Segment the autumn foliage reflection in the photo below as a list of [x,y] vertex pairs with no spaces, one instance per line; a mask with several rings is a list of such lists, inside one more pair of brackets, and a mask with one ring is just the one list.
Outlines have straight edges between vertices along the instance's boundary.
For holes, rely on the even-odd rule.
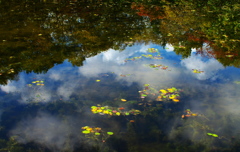
[[[204,1],[191,2],[183,0],[174,2],[166,1],[155,1],[151,2],[147,1],[81,1],[51,2],[49,1],[28,1],[23,0],[16,2],[5,1],[1,3],[1,15],[0,36],[1,40],[0,45],[1,60],[0,71],[0,84],[6,84],[8,80],[16,79],[18,73],[22,71],[39,73],[46,72],[55,65],[61,63],[66,59],[76,66],[81,66],[84,60],[88,57],[94,56],[101,52],[109,49],[124,50],[127,46],[131,46],[135,43],[147,43],[152,42],[163,46],[169,44],[173,46],[175,52],[183,57],[188,57],[191,53],[191,49],[197,49],[199,54],[218,59],[225,66],[232,66],[239,67],[240,63],[238,54],[240,48],[238,15],[240,10],[239,4],[233,0],[221,2],[211,1],[206,2]],[[12,68],[14,72],[8,73]]]

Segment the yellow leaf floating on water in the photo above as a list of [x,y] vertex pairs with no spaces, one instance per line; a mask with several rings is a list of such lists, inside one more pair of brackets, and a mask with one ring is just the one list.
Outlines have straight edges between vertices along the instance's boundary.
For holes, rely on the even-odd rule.
[[169,92],[173,92],[175,91],[171,88],[167,89]]
[[96,80],[96,82],[100,82],[102,80]]
[[109,111],[105,110],[102,112],[105,114],[109,114]]
[[102,110],[100,109],[96,111],[99,112],[99,113],[103,111],[104,110]]
[[82,127],[82,129],[86,129],[90,127],[89,126],[86,126]]
[[171,99],[175,102],[179,102],[179,100],[174,98],[175,99]]
[[172,95],[168,98],[171,99],[175,99],[176,97],[176,95]]
[[87,131],[92,131],[93,129],[89,127],[90,128],[86,128]]
[[124,99],[121,99],[122,102],[126,102],[128,100]]
[[194,68],[193,73],[197,73],[199,72],[195,69]]
[[192,113],[191,116],[198,116],[198,114],[194,113]]
[[120,116],[120,112],[116,112],[116,115],[119,116]]
[[97,108],[95,108],[91,110],[93,112],[97,112]]
[[102,128],[96,127],[95,130],[100,131],[101,129]]
[[192,72],[195,73],[203,73],[205,71],[201,71],[196,69],[192,69]]
[[162,92],[164,94],[168,93],[167,92],[166,90],[162,89],[159,91]]

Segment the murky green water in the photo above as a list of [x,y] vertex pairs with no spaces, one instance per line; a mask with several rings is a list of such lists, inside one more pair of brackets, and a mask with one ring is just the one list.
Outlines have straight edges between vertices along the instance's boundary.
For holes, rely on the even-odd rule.
[[237,1],[223,1],[219,0],[192,2],[183,0],[175,1],[90,1],[86,2],[77,0],[69,1],[13,1],[0,2],[0,14],[1,18],[0,33],[0,133],[0,151],[23,152],[76,152],[80,151],[89,152],[157,152],[162,151],[166,152],[219,151],[230,152],[239,151],[240,139],[240,111],[239,94],[240,88],[239,27],[239,15],[240,6]]

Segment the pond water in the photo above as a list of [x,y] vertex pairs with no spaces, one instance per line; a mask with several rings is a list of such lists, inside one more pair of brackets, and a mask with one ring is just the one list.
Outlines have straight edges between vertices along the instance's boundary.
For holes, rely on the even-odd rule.
[[79,0],[67,1],[14,1],[0,2],[1,11],[0,40],[0,117],[0,151],[27,152],[75,152],[79,151],[90,152],[129,152],[162,151],[166,152],[215,151],[240,151],[240,100],[239,96],[240,86],[239,30],[240,26],[239,19],[240,5],[235,0],[227,1],[214,0],[206,2],[191,2],[183,0],[171,1],[122,1],[118,2],[108,1],[87,2]]

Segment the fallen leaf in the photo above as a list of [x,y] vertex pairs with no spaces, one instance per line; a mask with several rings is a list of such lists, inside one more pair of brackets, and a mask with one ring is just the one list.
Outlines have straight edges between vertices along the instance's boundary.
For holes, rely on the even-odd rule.
[[108,135],[113,135],[113,132],[107,132]]
[[175,102],[179,102],[179,100],[174,98],[175,99],[171,99]]
[[121,99],[122,102],[126,102],[128,100],[124,99]]

